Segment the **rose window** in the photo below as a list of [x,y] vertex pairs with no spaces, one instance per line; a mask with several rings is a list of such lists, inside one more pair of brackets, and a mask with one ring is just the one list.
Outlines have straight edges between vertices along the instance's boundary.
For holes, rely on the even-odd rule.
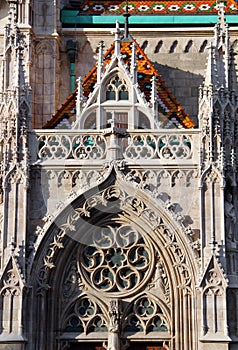
[[151,275],[153,270],[153,258],[152,249],[149,243],[144,240],[132,227],[124,225],[125,226],[115,227],[110,226],[99,228],[92,234],[93,238],[93,246],[83,246],[80,251],[80,257],[78,258],[79,266],[83,277],[89,285],[99,291],[115,293],[127,293],[135,290],[138,286],[142,287],[147,282]]

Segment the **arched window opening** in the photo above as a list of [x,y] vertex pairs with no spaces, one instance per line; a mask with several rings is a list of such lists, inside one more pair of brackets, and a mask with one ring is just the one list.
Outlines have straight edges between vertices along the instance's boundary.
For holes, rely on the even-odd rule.
[[121,78],[117,75],[112,78],[107,86],[106,91],[106,100],[114,100],[118,101],[123,100],[128,100],[129,98],[128,88],[124,79]]
[[72,332],[83,333],[87,334],[90,333],[103,332],[107,332],[107,327],[106,320],[99,305],[97,305],[95,301],[92,300],[86,296],[84,296],[76,301],[71,307],[68,312],[68,314],[64,322],[64,332]]
[[108,88],[106,92],[106,100],[115,100],[116,98],[116,94],[113,86],[108,86]]
[[120,90],[119,93],[119,100],[128,100],[128,93],[127,89],[125,85],[123,85]]

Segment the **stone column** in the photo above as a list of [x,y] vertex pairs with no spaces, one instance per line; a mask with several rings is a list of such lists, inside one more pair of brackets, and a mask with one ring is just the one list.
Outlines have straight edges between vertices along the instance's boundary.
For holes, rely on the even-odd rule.
[[116,299],[111,299],[110,302],[109,310],[110,322],[108,332],[108,350],[120,350],[120,319],[121,315],[120,306],[120,300]]

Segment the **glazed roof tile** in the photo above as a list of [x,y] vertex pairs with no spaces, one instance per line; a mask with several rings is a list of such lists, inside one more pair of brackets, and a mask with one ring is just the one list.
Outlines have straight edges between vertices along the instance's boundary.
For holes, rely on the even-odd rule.
[[[189,14],[187,15],[196,14],[217,14],[218,9],[216,0],[171,0],[153,1],[149,0],[145,1],[136,0],[132,1],[128,0],[128,10],[131,15],[154,15],[167,14],[173,15],[180,14]],[[91,15],[120,15],[125,13],[126,5],[126,1],[120,1],[116,0],[112,1],[97,1],[83,1],[81,5],[77,7],[79,8],[80,14]],[[226,3],[225,12],[228,14],[233,14],[237,13],[238,7],[238,1],[234,0],[228,0]]]
[[[175,125],[178,124],[185,128],[191,128],[195,126],[193,122],[185,112],[181,105],[177,102],[175,98],[168,88],[160,75],[137,42],[135,41],[136,45],[138,72],[138,82],[140,90],[144,93],[145,98],[149,103],[151,94],[151,80],[154,75],[157,79],[158,101],[158,111],[170,120],[172,119],[176,121]],[[66,100],[65,102],[52,118],[51,120],[47,122],[44,128],[54,128],[64,117],[73,118],[75,113],[77,90],[75,90]],[[90,93],[94,90],[94,87],[97,82],[97,65],[95,65],[89,73],[85,77],[83,81],[83,88],[85,97],[88,97]],[[124,62],[129,68],[131,59],[132,49],[132,42],[121,42],[121,48],[120,50],[121,56]],[[104,56],[105,67],[109,64],[114,53],[114,43],[106,52]]]

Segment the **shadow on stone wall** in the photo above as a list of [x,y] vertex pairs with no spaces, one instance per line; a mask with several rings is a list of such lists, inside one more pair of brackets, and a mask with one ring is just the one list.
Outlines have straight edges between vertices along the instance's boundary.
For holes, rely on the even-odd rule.
[[200,85],[202,85],[204,77],[200,74],[193,73],[176,68],[171,67],[167,65],[163,65],[157,62],[154,62],[155,67],[159,73],[174,96],[179,104],[181,104],[185,111],[195,123],[198,126],[198,93],[199,93],[198,89]]

